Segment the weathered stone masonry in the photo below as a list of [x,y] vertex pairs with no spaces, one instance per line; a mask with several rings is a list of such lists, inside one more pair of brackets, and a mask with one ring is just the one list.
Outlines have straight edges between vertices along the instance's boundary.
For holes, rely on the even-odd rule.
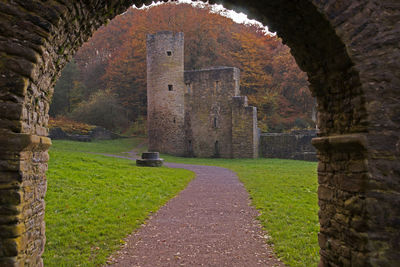
[[215,67],[207,69],[184,71],[184,38],[183,33],[159,32],[159,33],[147,35],[147,82],[149,150],[175,155],[184,156],[238,158],[246,157],[253,158],[258,156],[258,149],[256,108],[247,106],[247,98],[239,96],[239,86],[240,74],[238,68],[226,67]]
[[147,35],[147,73],[148,129],[149,151],[158,151],[162,153],[168,153],[181,156],[185,154],[185,143],[184,120],[185,116],[184,107],[184,82],[183,84],[184,61],[183,46],[184,44],[183,33],[171,34],[166,32],[156,35]]
[[[319,123],[320,135],[313,141],[318,151],[319,213],[321,227],[319,235],[321,266],[396,266],[400,260],[400,163],[400,49],[400,6],[398,0],[271,0],[267,1],[239,0],[216,1],[228,8],[246,11],[249,16],[263,22],[279,35],[289,47],[301,69],[307,72],[310,83],[310,89],[318,102]],[[133,3],[140,4],[152,1],[102,0],[0,0],[0,266],[40,266],[45,241],[43,216],[44,208],[43,198],[46,188],[45,172],[48,158],[47,150],[51,142],[46,136],[48,109],[54,84],[65,63],[89,36],[109,19],[123,12]]]
[[312,139],[316,137],[316,131],[308,130],[303,131],[293,131],[289,133],[262,133],[260,136],[260,156],[267,158],[277,158],[290,159],[312,161],[317,161],[317,157],[315,148],[311,144]]

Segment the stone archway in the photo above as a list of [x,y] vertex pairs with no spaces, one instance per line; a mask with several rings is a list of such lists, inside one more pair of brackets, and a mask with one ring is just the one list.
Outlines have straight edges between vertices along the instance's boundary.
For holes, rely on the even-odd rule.
[[[400,261],[400,162],[400,64],[400,26],[399,22],[400,8],[397,0],[356,0],[352,1],[284,0],[257,1],[248,0],[209,1],[222,2],[227,8],[244,10],[249,15],[270,26],[290,47],[300,67],[308,73],[311,91],[318,98],[320,136],[313,141],[319,152],[319,164],[318,168],[320,217],[321,230],[319,236],[321,266],[345,266],[394,265]],[[100,0],[49,1],[35,0],[5,0],[0,2],[0,205],[0,266],[42,265],[41,255],[45,245],[44,224],[44,198],[46,187],[47,151],[52,142],[47,137],[48,110],[54,84],[62,68],[75,51],[100,25],[124,11],[133,3],[129,0],[112,1]],[[140,4],[148,1],[132,1]]]

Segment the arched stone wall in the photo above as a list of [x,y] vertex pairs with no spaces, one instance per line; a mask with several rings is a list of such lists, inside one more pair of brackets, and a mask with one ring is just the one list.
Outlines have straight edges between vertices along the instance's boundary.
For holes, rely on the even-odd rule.
[[[271,0],[267,1],[249,0],[224,0],[223,5],[228,8],[239,9],[268,25],[289,45],[300,67],[308,73],[311,90],[318,100],[320,136],[313,141],[318,150],[320,163],[318,167],[320,216],[321,231],[319,235],[321,266],[345,266],[394,265],[400,261],[400,165],[399,161],[400,149],[400,53],[399,49],[400,37],[400,8],[398,0]],[[45,244],[44,225],[44,196],[46,189],[47,150],[52,143],[46,136],[49,104],[54,84],[62,68],[77,48],[101,25],[126,9],[132,1],[84,0],[2,0],[0,4],[0,244],[0,266],[42,265],[41,257]],[[145,1],[134,1],[138,5]]]

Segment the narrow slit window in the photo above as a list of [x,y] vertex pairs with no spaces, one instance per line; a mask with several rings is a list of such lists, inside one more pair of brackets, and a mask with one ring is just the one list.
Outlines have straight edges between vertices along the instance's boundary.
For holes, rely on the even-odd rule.
[[215,81],[215,90],[218,91],[219,89],[219,81]]
[[191,83],[186,83],[187,90],[187,94],[188,92],[190,95],[191,91]]
[[168,89],[169,91],[173,91],[173,85],[168,85]]
[[192,140],[188,140],[188,148],[189,156],[193,156],[193,149]]
[[217,119],[218,118],[214,117],[214,128],[217,128]]
[[176,123],[176,119],[174,117],[173,122],[174,123]]
[[167,56],[172,56],[172,51],[167,51]]

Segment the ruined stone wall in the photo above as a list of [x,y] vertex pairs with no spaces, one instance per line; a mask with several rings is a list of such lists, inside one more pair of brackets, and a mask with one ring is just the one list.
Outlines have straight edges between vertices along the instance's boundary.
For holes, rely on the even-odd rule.
[[311,142],[313,138],[317,136],[315,131],[300,131],[302,132],[282,133],[262,133],[260,136],[260,156],[267,158],[275,158],[290,159],[312,161],[317,161],[316,149],[312,146]]
[[232,113],[231,109],[232,101],[232,97],[239,93],[238,83],[239,77],[239,69],[228,67],[220,67],[194,71],[185,71],[185,84],[186,88],[185,99],[187,134],[186,142],[187,146],[192,145],[192,156],[201,157],[221,157],[228,158],[232,157]]
[[400,8],[398,0],[358,0],[350,1],[286,0],[256,1],[236,0],[230,7],[234,8],[238,4],[249,5],[247,10],[253,10],[257,17],[264,20],[272,31],[276,30],[290,48],[292,53],[301,69],[307,72],[311,91],[317,99],[319,136],[312,141],[318,151],[319,212],[320,224],[319,242],[321,259],[320,266],[396,266],[400,260],[400,251],[398,246],[400,238],[399,222],[400,218],[400,120],[399,68],[400,56],[398,45],[400,38],[399,16]]
[[184,120],[185,116],[184,107],[184,38],[183,33],[159,32],[160,33],[147,35],[147,100],[148,104],[147,115],[149,147],[149,151],[155,151],[181,156],[185,154],[185,141]]
[[258,152],[259,142],[258,138],[257,115],[257,111],[256,107],[248,106],[247,100],[247,96],[234,96],[232,99],[232,158],[258,158]]
[[48,113],[54,86],[61,70],[74,53],[91,35],[94,31],[108,20],[126,10],[132,3],[127,0],[116,1],[98,0],[50,1],[20,0],[10,1],[0,1],[0,266],[43,266],[41,256],[45,247],[44,198],[47,186],[45,173],[49,156],[47,151],[52,142],[47,136]]
[[245,105],[234,105],[236,110],[232,111],[233,97],[239,95],[239,85],[240,73],[239,69],[230,67],[221,67],[183,72],[183,33],[161,32],[147,36],[147,85],[149,150],[176,155],[182,155],[200,157],[221,157],[225,158],[238,157],[257,157],[256,117],[256,110]]

